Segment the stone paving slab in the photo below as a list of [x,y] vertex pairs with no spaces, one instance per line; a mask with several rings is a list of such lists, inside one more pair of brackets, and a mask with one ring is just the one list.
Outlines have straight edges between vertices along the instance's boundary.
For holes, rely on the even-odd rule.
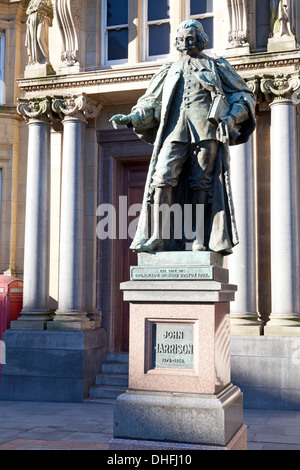
[[55,441],[34,440],[18,439],[9,442],[0,446],[0,450],[107,450],[107,445],[103,444],[96,444],[84,442],[80,443],[81,442]]
[[[0,401],[0,450],[40,450],[45,449],[49,450],[60,449],[73,450],[77,449],[106,450],[109,441],[113,436],[113,402],[106,403],[87,401],[80,403],[57,403]],[[248,450],[300,450],[300,411],[291,412],[283,411],[255,410],[244,410],[244,422],[248,428]]]

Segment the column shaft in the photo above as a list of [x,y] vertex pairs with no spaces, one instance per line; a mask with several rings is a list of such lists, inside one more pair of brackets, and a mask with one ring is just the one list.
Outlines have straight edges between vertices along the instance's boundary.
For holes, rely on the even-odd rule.
[[64,132],[63,151],[62,174],[61,213],[60,252],[59,279],[59,296],[58,307],[54,321],[48,327],[55,329],[59,328],[84,329],[94,327],[94,322],[90,321],[86,315],[85,308],[85,281],[83,277],[85,272],[85,258],[84,203],[84,176],[85,142],[86,122],[83,116],[81,118],[71,117],[66,117],[63,121]]
[[48,329],[88,329],[95,328],[95,322],[87,318],[85,303],[85,245],[86,241],[85,230],[85,200],[84,179],[87,118],[94,118],[98,115],[99,107],[91,103],[85,94],[77,96],[69,96],[65,98],[58,98],[53,101],[52,108],[55,112],[65,116],[63,120],[63,151],[62,174],[61,205],[60,257],[59,264],[59,295],[58,308],[53,322],[49,322]]
[[46,117],[37,119],[30,119],[28,124],[29,132],[27,174],[25,230],[24,263],[23,308],[19,320],[35,321],[35,323],[26,324],[21,322],[14,322],[13,328],[29,327],[27,328],[45,327],[45,321],[49,320],[50,316],[48,307],[49,297],[49,255],[50,241],[49,237],[50,227],[50,125]]
[[271,265],[272,287],[272,308],[270,325],[274,324],[290,325],[299,324],[300,316],[299,277],[299,240],[297,190],[297,180],[298,176],[297,167],[296,122],[296,106],[289,100],[275,100],[271,106]]
[[260,330],[260,323],[258,319],[256,299],[256,247],[254,178],[253,136],[247,143],[232,147],[230,151],[231,155],[231,180],[233,196],[235,202],[235,212],[240,242],[234,249],[233,254],[228,257],[229,274],[231,283],[238,285],[238,290],[236,294],[235,299],[231,304],[231,321],[234,331],[240,335],[243,330],[243,334],[250,333],[258,334]]

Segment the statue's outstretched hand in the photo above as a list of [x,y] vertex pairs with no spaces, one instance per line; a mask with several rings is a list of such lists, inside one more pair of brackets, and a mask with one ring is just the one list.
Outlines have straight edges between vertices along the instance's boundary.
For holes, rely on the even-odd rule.
[[117,129],[118,127],[118,125],[127,125],[131,123],[131,121],[130,116],[121,114],[116,114],[118,115],[114,115],[109,121],[110,122],[112,122],[114,128]]

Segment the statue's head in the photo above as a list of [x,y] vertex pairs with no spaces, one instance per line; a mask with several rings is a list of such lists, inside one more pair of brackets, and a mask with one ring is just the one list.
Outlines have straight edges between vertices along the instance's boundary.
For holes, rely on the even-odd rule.
[[200,52],[208,45],[209,39],[204,30],[202,24],[198,21],[193,19],[191,20],[187,20],[181,23],[180,24],[177,30],[177,34],[175,44],[176,49],[181,52],[188,55],[192,55]]

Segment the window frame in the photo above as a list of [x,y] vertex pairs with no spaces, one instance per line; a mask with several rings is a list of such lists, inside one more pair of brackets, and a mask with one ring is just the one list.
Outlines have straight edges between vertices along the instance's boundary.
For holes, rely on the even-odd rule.
[[215,17],[216,17],[215,13],[216,5],[216,1],[212,0],[213,4],[212,12],[205,13],[196,15],[191,15],[190,12],[191,8],[190,7],[190,0],[186,0],[185,7],[185,18],[186,20],[191,19],[195,19],[200,21],[201,23],[201,19],[212,18],[213,18],[213,39],[212,37],[213,43],[213,47],[211,48],[207,48],[204,50],[212,53],[215,49],[216,39]]
[[[169,18],[158,20],[152,20],[148,21],[148,0],[143,0],[143,52],[142,61],[147,62],[158,61],[167,59],[171,57],[171,28],[172,12],[172,8],[171,4],[172,0],[170,2],[170,13]],[[149,55],[149,48],[150,44],[149,37],[149,26],[156,25],[160,25],[163,24],[169,24],[170,28],[170,34],[169,38],[170,40],[169,44],[170,46],[170,50],[168,54],[164,54],[152,56]]]
[[[129,49],[127,58],[115,60],[108,60],[108,31],[124,29],[128,28],[127,29],[129,35],[129,20],[130,22],[129,14],[130,10],[129,5],[129,0],[128,1],[128,23],[126,24],[110,26],[107,25],[107,0],[103,0],[102,3],[102,43],[101,58],[102,56],[101,65],[106,66],[110,66],[122,64],[127,64],[129,61]],[[127,46],[129,46],[129,40]]]
[[4,105],[5,103],[5,31],[0,31],[0,105]]

